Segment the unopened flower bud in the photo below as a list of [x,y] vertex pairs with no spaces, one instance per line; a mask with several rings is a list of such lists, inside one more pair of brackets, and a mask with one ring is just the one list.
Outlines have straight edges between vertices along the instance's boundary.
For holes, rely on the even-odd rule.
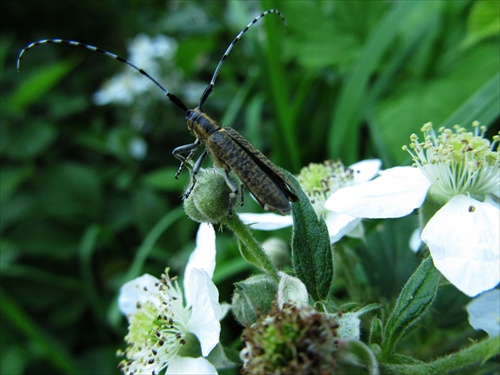
[[[184,202],[184,208],[187,215],[194,221],[199,222],[219,223],[232,214],[234,210],[235,205],[240,202],[240,196],[239,192],[233,194],[226,181],[223,170],[216,168],[210,168],[208,169],[200,169],[196,176],[196,182],[189,195]],[[188,189],[192,188],[190,183]],[[233,180],[237,179],[232,176]]]
[[264,314],[267,314],[271,308],[272,302],[276,297],[278,290],[278,285],[273,279],[265,275],[258,275],[249,278],[241,282],[235,283],[235,292],[232,301],[232,309],[238,322],[244,326],[248,326],[256,321],[258,317]]

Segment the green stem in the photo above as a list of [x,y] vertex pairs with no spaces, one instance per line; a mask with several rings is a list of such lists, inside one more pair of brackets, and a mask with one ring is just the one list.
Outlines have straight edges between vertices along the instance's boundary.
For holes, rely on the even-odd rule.
[[233,231],[239,242],[239,250],[244,259],[266,273],[277,281],[279,280],[278,273],[277,275],[278,270],[268,257],[259,243],[253,236],[248,226],[243,223],[237,215],[236,215],[229,219],[224,219],[223,224]]
[[438,359],[432,362],[427,363],[409,364],[380,364],[381,373],[388,374],[411,374],[416,375],[442,374],[449,373],[480,362],[483,364],[489,358],[500,353],[500,341],[497,336],[473,344],[467,348],[455,353]]

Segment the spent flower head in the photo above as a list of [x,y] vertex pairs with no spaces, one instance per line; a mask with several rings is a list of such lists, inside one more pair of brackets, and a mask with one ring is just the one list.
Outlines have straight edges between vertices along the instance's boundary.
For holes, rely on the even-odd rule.
[[429,248],[435,266],[450,282],[467,295],[474,296],[496,286],[500,280],[500,214],[499,207],[500,185],[500,168],[498,144],[500,137],[495,135],[492,142],[485,138],[485,128],[474,122],[474,131],[469,132],[457,125],[453,130],[442,128],[436,134],[430,123],[423,126],[424,142],[419,142],[417,135],[412,135],[410,147],[403,147],[411,154],[414,161],[414,167],[396,167],[381,172],[381,177],[367,183],[338,190],[328,199],[326,206],[334,211],[358,217],[373,218],[390,218],[406,216],[419,207],[422,226],[421,238]]
[[196,373],[195,369],[201,373],[216,373],[214,366],[205,358],[219,342],[221,310],[218,300],[218,291],[211,279],[215,265],[215,233],[212,227],[207,224],[201,224],[197,238],[197,247],[190,257],[185,273],[184,282],[184,296],[176,279],[168,276],[168,268],[160,279],[146,274],[127,283],[122,287],[118,301],[120,309],[127,317],[129,324],[129,331],[125,339],[128,345],[125,351],[118,353],[124,357],[119,366],[124,374],[158,374],[167,367],[166,373]]
[[[378,374],[378,366],[373,352],[365,345],[358,340],[339,336],[339,320],[331,314],[323,313],[302,303],[288,302],[282,303],[276,302],[267,314],[263,315],[253,324],[244,330],[242,337],[244,347],[240,353],[243,363],[242,374],[331,374],[335,373],[346,374],[357,373]],[[344,318],[343,323],[349,324],[348,320]]]
[[254,374],[277,373],[281,374],[292,373],[327,373],[337,366],[333,353],[336,349],[338,338],[336,332],[338,326],[336,321],[329,319],[324,315],[311,308],[299,308],[292,304],[286,303],[280,308],[275,304],[267,315],[263,316],[255,323],[245,329],[242,336],[244,347],[240,354],[243,364],[242,372],[248,374]]

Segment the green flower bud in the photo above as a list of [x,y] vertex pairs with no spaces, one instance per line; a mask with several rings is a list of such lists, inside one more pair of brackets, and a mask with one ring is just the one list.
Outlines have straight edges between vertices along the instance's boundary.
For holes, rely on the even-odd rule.
[[267,314],[271,308],[273,300],[275,300],[278,289],[277,283],[271,278],[265,275],[258,275],[249,278],[241,282],[235,283],[235,292],[232,299],[232,310],[238,322],[244,326],[248,326],[256,321],[258,317],[264,314]]
[[[219,223],[232,214],[235,206],[241,199],[240,193],[234,194],[231,191],[226,181],[224,171],[218,168],[211,168],[207,169],[200,169],[196,177],[196,182],[193,189],[184,202],[184,208],[187,215],[194,221],[199,222]],[[234,177],[231,173],[231,179],[234,181],[239,181]]]

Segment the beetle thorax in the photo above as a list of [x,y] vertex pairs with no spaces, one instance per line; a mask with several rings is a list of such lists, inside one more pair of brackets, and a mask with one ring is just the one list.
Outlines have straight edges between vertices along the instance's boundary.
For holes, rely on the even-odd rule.
[[186,114],[186,120],[187,126],[189,130],[192,134],[198,138],[203,141],[207,139],[211,134],[220,129],[220,125],[208,115],[199,107],[189,110]]

